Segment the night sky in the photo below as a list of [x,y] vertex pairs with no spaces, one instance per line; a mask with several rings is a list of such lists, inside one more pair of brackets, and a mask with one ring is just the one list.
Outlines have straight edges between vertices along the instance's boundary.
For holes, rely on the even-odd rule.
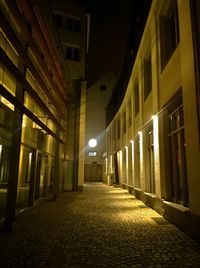
[[91,15],[91,26],[89,50],[86,68],[86,78],[89,86],[103,75],[110,69],[115,75],[119,76],[122,65],[127,44],[128,36],[130,29],[131,21],[134,26],[133,35],[140,27],[141,19],[145,10],[152,0],[80,0],[73,0],[76,2],[84,6]]

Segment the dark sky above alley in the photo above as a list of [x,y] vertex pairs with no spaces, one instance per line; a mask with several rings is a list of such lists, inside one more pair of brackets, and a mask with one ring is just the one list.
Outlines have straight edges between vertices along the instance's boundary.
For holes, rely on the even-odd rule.
[[88,58],[87,63],[87,74],[86,72],[88,83],[89,85],[101,77],[106,71],[111,70],[118,76],[120,72],[120,69],[122,64],[127,43],[131,20],[134,23],[136,32],[138,27],[141,22],[141,17],[143,16],[145,8],[147,8],[150,4],[151,0],[82,0],[73,0],[83,5],[91,15],[91,24],[90,41]]

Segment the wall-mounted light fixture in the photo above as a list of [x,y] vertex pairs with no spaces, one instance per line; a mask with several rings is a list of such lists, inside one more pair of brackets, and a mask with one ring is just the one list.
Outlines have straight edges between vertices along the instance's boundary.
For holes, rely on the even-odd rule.
[[89,147],[93,148],[97,146],[97,140],[95,139],[90,139],[88,143]]

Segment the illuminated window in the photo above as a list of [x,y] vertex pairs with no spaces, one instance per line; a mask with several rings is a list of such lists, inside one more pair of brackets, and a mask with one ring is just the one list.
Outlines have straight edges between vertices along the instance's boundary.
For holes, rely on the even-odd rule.
[[93,157],[97,156],[97,152],[95,151],[90,151],[88,154],[88,156]]

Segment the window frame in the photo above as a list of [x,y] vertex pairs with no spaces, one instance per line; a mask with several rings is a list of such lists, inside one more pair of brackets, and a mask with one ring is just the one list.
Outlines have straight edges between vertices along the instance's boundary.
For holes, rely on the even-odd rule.
[[179,24],[178,13],[178,9],[177,0],[171,0],[167,10],[162,14],[161,14],[159,19],[160,31],[160,41],[161,61],[161,71],[163,71],[168,62],[176,49],[180,42]]

